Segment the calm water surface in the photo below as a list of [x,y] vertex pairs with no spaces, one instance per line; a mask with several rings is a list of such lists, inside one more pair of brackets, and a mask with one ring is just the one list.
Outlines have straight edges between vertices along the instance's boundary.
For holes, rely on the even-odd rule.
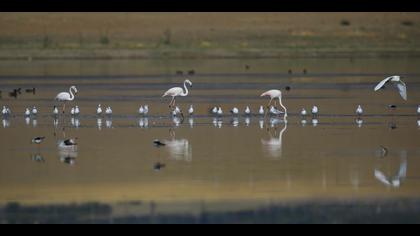
[[[47,61],[0,61],[0,89],[2,93],[0,105],[9,105],[14,113],[9,119],[3,118],[0,129],[0,219],[4,223],[18,222],[40,223],[90,222],[109,223],[215,223],[242,222],[277,223],[320,222],[324,223],[357,222],[364,218],[366,222],[420,222],[420,122],[415,111],[420,100],[420,59],[333,59],[187,60]],[[248,104],[255,113],[268,101],[259,97],[263,91],[273,88],[283,89],[288,85],[292,89],[284,94],[284,102],[290,113],[286,123],[281,117],[264,118],[257,115],[232,117],[227,112],[235,106],[243,110]],[[185,78],[191,79],[194,84],[189,97],[179,99],[178,103],[185,112],[194,103],[196,115],[175,120],[169,116],[168,100],[160,97],[166,89],[181,84]],[[79,92],[75,101],[67,107],[79,105],[82,114],[79,118],[61,117],[55,120],[51,115],[53,99],[58,92],[67,91],[70,85],[77,85]],[[408,85],[408,101],[404,102],[392,87],[374,94],[373,89],[376,82],[392,74],[401,74]],[[77,136],[79,144],[77,150],[62,150],[56,145],[60,140]],[[320,115],[316,121],[309,117],[303,120],[298,113],[304,106],[308,111],[314,105],[319,105]],[[95,112],[98,103],[113,107],[113,117],[96,117]],[[8,96],[8,92],[17,87],[37,89],[35,94],[23,92],[17,99]],[[25,107],[38,106],[40,114],[27,120],[23,115]],[[208,114],[209,109],[217,105],[225,110],[224,117],[214,117]],[[138,117],[137,109],[147,103],[151,110],[148,117]],[[358,104],[363,105],[366,115],[359,120],[353,115]],[[36,136],[47,136],[46,142],[39,146],[31,145],[31,139]],[[167,145],[160,148],[153,146],[153,139],[163,140]],[[185,73],[194,69],[194,75],[175,75],[179,69]],[[390,104],[398,105],[396,110],[388,110]]]

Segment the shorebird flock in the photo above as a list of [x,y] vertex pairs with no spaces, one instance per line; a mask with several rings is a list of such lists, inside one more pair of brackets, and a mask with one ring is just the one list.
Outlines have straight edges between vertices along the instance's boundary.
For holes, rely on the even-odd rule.
[[[282,101],[282,91],[275,89],[261,93],[260,97],[269,97],[269,102],[265,107],[261,105],[257,112],[252,112],[250,106],[247,106],[242,110],[234,106],[227,114],[230,114],[235,117],[240,115],[249,116],[258,115],[263,117],[272,116],[282,117],[287,122],[288,113],[287,108]],[[189,95],[189,88],[192,88],[193,83],[189,80],[185,80],[182,87],[175,87],[164,92],[162,97],[172,97],[169,106],[171,116],[184,118],[184,113],[180,107],[176,103],[178,97],[185,97]],[[388,85],[395,85],[400,95],[404,100],[408,100],[407,93],[407,85],[401,80],[401,76],[392,76],[384,79],[374,88],[374,91],[378,91],[385,88]],[[78,93],[76,86],[71,86],[68,92],[60,92],[55,98],[56,101],[62,103],[62,112],[63,116],[66,112],[66,104],[75,100]],[[313,118],[317,118],[320,113],[320,109],[314,104],[309,112],[303,107],[300,113],[300,117],[305,118],[311,114]],[[105,116],[109,117],[113,115],[113,109],[108,105],[104,110],[101,104],[98,104],[96,111],[97,116]],[[31,108],[26,108],[23,114],[25,118],[36,117],[39,112],[35,105]],[[221,106],[214,106],[208,113],[214,116],[219,117],[226,115]],[[149,105],[141,105],[138,110],[138,115],[143,116],[148,116],[149,112]],[[12,114],[11,108],[7,106],[3,106],[1,114],[2,114],[3,118],[9,118]],[[79,106],[75,106],[70,109],[70,114],[73,118],[79,116],[81,113]],[[364,112],[362,105],[358,105],[353,113],[359,118],[363,116]],[[55,117],[60,116],[60,111],[55,103],[51,114]],[[193,105],[190,105],[187,111],[189,116],[195,115],[195,110]],[[420,105],[418,105],[416,113],[420,116]],[[396,105],[389,105],[389,109],[395,109]],[[276,108],[278,104],[281,109]]]

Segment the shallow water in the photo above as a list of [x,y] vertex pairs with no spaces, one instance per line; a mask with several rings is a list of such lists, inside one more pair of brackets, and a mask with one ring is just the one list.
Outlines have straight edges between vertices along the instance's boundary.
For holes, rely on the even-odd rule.
[[[419,223],[420,174],[419,147],[420,127],[416,112],[417,104],[420,100],[418,59],[338,59],[180,60],[166,61],[141,60],[129,61],[4,61],[0,63],[0,87],[3,92],[0,104],[11,106],[13,116],[3,120],[0,129],[0,202],[3,207],[0,211],[1,222],[245,222],[284,222],[285,216],[274,214],[288,208],[293,216],[288,222],[351,222],[361,217],[371,216],[382,217],[380,222],[394,222],[406,218]],[[286,122],[280,117],[263,118],[257,115],[233,117],[227,113],[234,105],[242,111],[248,104],[254,112],[268,101],[258,96],[264,91],[273,88],[283,88],[291,85],[291,90],[284,93],[284,102],[290,112]],[[170,118],[168,107],[169,100],[159,97],[167,89],[180,84],[188,76],[194,83],[190,96],[177,100],[184,112],[193,103],[196,111],[193,117],[186,115],[184,120]],[[79,105],[82,115],[76,119],[68,116],[55,119],[50,115],[56,94],[75,84],[79,90],[76,100],[70,106]],[[394,74],[401,74],[408,85],[408,101],[404,102],[393,87],[374,93],[375,83],[385,77]],[[77,136],[79,144],[77,150],[60,150],[57,145],[58,141]],[[303,121],[299,114],[303,106],[309,111],[312,105],[319,105],[321,115],[314,121],[310,116]],[[95,112],[98,103],[113,108],[114,115],[110,117],[96,117]],[[8,92],[17,87],[37,89],[35,94],[23,92],[17,99],[8,96]],[[35,118],[25,119],[22,112],[35,104],[41,113]],[[207,112],[215,105],[222,106],[226,115],[215,118]],[[151,110],[148,117],[137,116],[137,109],[147,103]],[[362,105],[366,113],[360,121],[353,115],[358,104]],[[47,136],[46,142],[38,146],[31,144],[31,139],[36,136]],[[332,217],[321,220],[318,215],[329,208],[340,210],[324,213]],[[177,70],[186,71],[195,69],[195,75],[174,75]],[[153,145],[155,138],[165,142],[167,146],[158,148]],[[398,105],[396,110],[388,110],[390,104]],[[381,146],[386,147],[386,154],[381,150]],[[312,216],[302,220],[301,215]],[[267,210],[275,215],[265,215]],[[377,211],[384,207],[388,211]],[[355,208],[364,210],[348,211]]]

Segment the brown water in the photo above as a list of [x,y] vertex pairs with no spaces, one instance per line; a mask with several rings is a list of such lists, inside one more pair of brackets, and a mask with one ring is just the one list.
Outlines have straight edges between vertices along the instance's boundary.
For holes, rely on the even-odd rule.
[[[262,59],[258,60],[112,61],[4,61],[0,63],[0,87],[3,92],[0,104],[10,106],[14,114],[0,126],[0,203],[4,206],[0,211],[0,217],[3,222],[102,222],[104,215],[107,222],[136,222],[153,220],[156,215],[168,215],[167,221],[179,222],[182,217],[212,212],[219,215],[211,217],[223,222],[253,222],[261,209],[284,210],[282,207],[310,212],[315,216],[302,221],[316,222],[315,217],[328,207],[324,204],[342,207],[344,213],[336,212],[330,214],[337,220],[352,216],[356,219],[366,215],[384,216],[383,222],[395,222],[393,215],[398,214],[419,222],[420,174],[419,147],[420,130],[415,109],[420,100],[418,59],[291,59],[285,60]],[[290,112],[286,123],[282,118],[265,118],[257,116],[232,118],[227,112],[235,106],[243,110],[248,104],[255,113],[268,100],[258,97],[264,90],[291,85],[291,90],[284,93],[283,101]],[[170,118],[168,107],[169,100],[159,97],[166,89],[180,84],[187,76],[194,83],[190,96],[177,100],[185,112],[190,104],[195,104],[196,116],[186,116],[184,121]],[[80,92],[70,106],[79,105],[82,115],[78,118],[64,117],[56,120],[50,115],[57,92],[66,91],[70,85],[76,85]],[[408,101],[404,102],[393,87],[376,93],[372,92],[374,85],[383,78],[395,74],[405,75],[404,81],[408,84]],[[78,150],[68,152],[58,149],[57,142],[70,137],[78,137]],[[301,108],[311,109],[312,105],[319,105],[320,113],[317,124],[309,116],[304,123],[299,114]],[[94,114],[98,103],[113,108],[114,116],[99,118]],[[8,96],[8,92],[17,87],[37,89],[36,94],[23,92],[17,99]],[[23,111],[35,104],[41,113],[34,119],[24,120]],[[218,118],[208,114],[208,110],[216,105],[222,106],[226,115]],[[230,219],[225,214],[246,211],[254,212],[248,218]],[[137,110],[143,104],[150,105],[149,117],[138,117]],[[358,104],[362,105],[366,114],[357,123],[354,112]],[[46,141],[38,147],[30,143],[34,136],[47,136]],[[282,216],[266,216],[262,222],[282,222]],[[175,75],[175,71],[195,69],[195,74],[190,76]],[[74,219],[65,218],[71,210],[83,212]],[[167,146],[158,148],[153,145],[153,139],[161,139]],[[378,210],[378,203],[389,209],[388,216]],[[348,212],[356,207],[367,206],[366,211]],[[185,222],[207,222],[194,218],[185,218]],[[290,222],[299,222],[303,220],[298,213]],[[388,110],[388,104],[397,104],[397,110]],[[381,153],[381,146],[388,148],[387,154]],[[53,207],[55,215],[44,209]],[[328,218],[322,222],[335,222]]]

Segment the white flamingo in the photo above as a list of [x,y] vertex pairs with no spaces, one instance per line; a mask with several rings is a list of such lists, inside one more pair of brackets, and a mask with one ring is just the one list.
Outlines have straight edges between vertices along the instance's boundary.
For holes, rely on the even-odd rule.
[[[282,103],[282,94],[280,90],[271,90],[267,91],[262,94],[261,93],[261,97],[269,96],[270,97],[270,101],[267,106],[268,109],[274,99],[278,98],[279,100],[280,105],[284,110],[284,118],[287,118],[287,109]],[[276,106],[276,103],[275,104]]]
[[[66,102],[73,101],[75,98],[75,96],[78,92],[77,88],[75,86],[71,86],[69,90],[69,92],[62,92],[57,95],[55,99],[56,100],[60,102],[63,102],[63,113],[64,115],[65,111]],[[73,92],[74,90],[74,94]]]
[[[188,96],[189,92],[187,86],[188,83],[192,88],[192,82],[189,80],[185,80],[184,83],[184,89],[180,87],[176,87],[172,88],[165,92],[163,96],[162,97],[170,96],[172,97],[172,101],[170,102],[169,107],[171,108],[176,105],[176,96],[177,98],[179,96],[184,97]],[[184,90],[185,88],[185,92]]]

